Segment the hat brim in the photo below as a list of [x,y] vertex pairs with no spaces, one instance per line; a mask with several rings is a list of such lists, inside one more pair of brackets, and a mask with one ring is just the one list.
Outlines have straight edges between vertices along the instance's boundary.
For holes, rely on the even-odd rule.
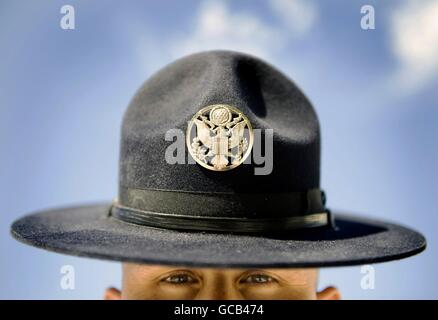
[[154,228],[127,223],[109,216],[110,204],[94,205],[59,209],[36,213],[17,220],[12,226],[12,234],[18,240],[27,244],[52,251],[72,255],[118,261],[150,264],[181,265],[203,267],[243,267],[247,268],[264,267],[319,267],[355,265],[382,262],[404,258],[420,252],[426,248],[426,240],[421,234],[405,227],[382,221],[366,219],[338,213],[334,214],[337,230],[327,228],[311,230],[304,232],[292,232],[287,236],[261,236],[180,231]]

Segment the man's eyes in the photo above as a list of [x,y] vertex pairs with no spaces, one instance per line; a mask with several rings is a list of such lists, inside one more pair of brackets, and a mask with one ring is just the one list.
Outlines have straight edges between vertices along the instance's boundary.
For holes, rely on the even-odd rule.
[[[195,284],[199,283],[200,281],[196,276],[190,273],[182,272],[177,272],[179,273],[174,273],[164,277],[161,281],[165,283],[174,285]],[[259,273],[254,273],[247,275],[243,276],[239,281],[240,284],[258,285],[275,283],[278,281],[271,276],[267,274]]]
[[195,277],[189,274],[184,273],[180,273],[178,274],[174,274],[167,277],[162,280],[164,282],[171,284],[190,284],[197,283],[198,281]]
[[267,284],[272,283],[277,281],[272,277],[266,274],[252,274],[247,276],[246,276],[240,280],[240,283],[245,284]]

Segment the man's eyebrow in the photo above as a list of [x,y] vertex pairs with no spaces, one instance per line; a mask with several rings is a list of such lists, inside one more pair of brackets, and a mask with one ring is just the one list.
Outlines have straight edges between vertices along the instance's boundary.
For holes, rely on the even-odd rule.
[[[313,275],[313,274],[318,271],[315,270],[303,269],[266,269],[268,270],[272,273],[278,276],[284,281],[292,285],[299,286],[303,286],[307,285],[312,281]],[[316,280],[318,274],[316,274]]]
[[180,267],[165,266],[155,265],[151,265],[131,264],[127,264],[123,266],[124,270],[125,271],[132,272],[143,275],[147,275],[159,273],[161,274],[174,270],[183,269]]

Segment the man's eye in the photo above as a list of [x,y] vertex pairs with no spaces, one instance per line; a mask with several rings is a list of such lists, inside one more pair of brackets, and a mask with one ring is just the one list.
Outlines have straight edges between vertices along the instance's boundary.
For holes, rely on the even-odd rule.
[[241,283],[254,284],[264,284],[271,283],[276,281],[275,279],[268,275],[262,274],[253,274],[244,278],[240,281]]
[[164,282],[172,284],[180,284],[197,283],[197,279],[192,276],[188,274],[176,274],[174,275],[168,276],[167,278],[163,279]]

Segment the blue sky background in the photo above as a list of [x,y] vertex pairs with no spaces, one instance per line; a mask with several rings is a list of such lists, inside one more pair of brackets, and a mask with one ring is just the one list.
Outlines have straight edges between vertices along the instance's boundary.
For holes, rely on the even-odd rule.
[[[55,206],[110,200],[116,195],[119,130],[122,115],[136,89],[154,72],[175,59],[192,52],[208,49],[233,49],[258,55],[275,65],[296,81],[312,101],[320,117],[323,141],[322,158],[322,186],[327,192],[329,205],[333,208],[396,221],[422,231],[428,239],[428,248],[423,254],[406,260],[376,265],[376,285],[374,290],[362,290],[360,267],[323,269],[321,275],[321,285],[336,284],[346,299],[389,299],[438,298],[438,237],[437,233],[438,163],[438,1],[318,1],[314,0],[224,1],[44,1],[0,0],[0,204],[0,298],[99,299],[106,285],[120,286],[120,266],[116,263],[71,257],[45,252],[20,244],[9,237],[9,226],[13,220],[29,212]],[[62,290],[59,285],[61,265],[72,264],[76,270],[76,290]],[[76,30],[60,29],[60,7],[66,4],[74,5],[76,15]],[[375,5],[376,29],[364,31],[360,28],[361,5]]]

